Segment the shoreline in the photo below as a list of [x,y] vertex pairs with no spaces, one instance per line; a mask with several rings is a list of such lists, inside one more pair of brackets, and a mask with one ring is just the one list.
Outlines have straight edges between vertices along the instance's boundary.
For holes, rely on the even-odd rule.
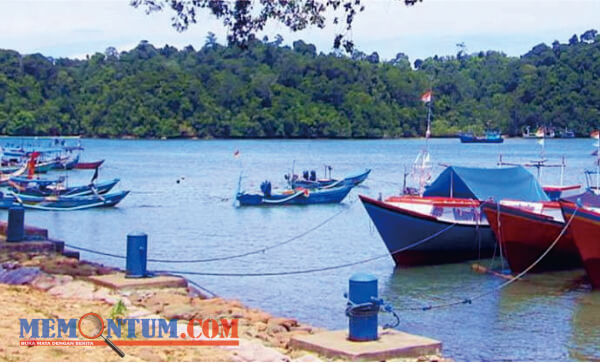
[[[196,288],[185,277],[185,287],[147,287],[112,289],[97,283],[94,278],[124,273],[121,269],[79,259],[78,253],[70,251],[58,252],[51,249],[38,250],[41,243],[48,243],[58,249],[64,248],[64,243],[48,239],[47,230],[26,226],[26,232],[32,240],[22,243],[25,249],[17,249],[0,236],[0,303],[8,308],[9,313],[2,318],[0,324],[0,340],[6,343],[6,347],[0,350],[0,359],[12,361],[52,360],[65,361],[118,361],[118,357],[103,349],[101,357],[97,357],[98,351],[92,347],[80,347],[76,348],[51,346],[45,347],[19,346],[19,318],[76,318],[88,312],[96,312],[108,318],[120,304],[125,307],[123,318],[161,318],[188,321],[194,318],[239,318],[239,347],[217,347],[183,346],[179,347],[147,346],[126,347],[127,356],[121,360],[170,361],[329,361],[341,359],[323,356],[291,347],[290,340],[297,336],[326,332],[326,330],[301,323],[292,318],[277,317],[259,309],[247,307],[238,300],[218,297],[210,298]],[[392,359],[414,361],[445,361],[440,355],[426,355],[417,357]],[[5,232],[5,222],[0,222],[0,235]]]

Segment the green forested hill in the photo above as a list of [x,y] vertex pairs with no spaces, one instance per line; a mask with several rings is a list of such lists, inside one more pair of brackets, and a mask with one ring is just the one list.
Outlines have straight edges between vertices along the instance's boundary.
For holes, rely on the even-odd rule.
[[156,48],[143,40],[134,50],[119,53],[110,48],[85,60],[49,59],[40,54],[21,55],[14,51],[0,50],[0,133],[14,135],[76,134],[106,137],[130,136],[145,137],[280,137],[380,138],[424,135],[426,108],[418,97],[432,85],[434,94],[433,136],[451,135],[461,130],[481,131],[489,127],[514,135],[525,125],[567,126],[583,136],[600,125],[600,37],[592,30],[570,39],[568,44],[537,45],[519,59],[493,51],[416,60],[412,68],[407,57],[401,54],[391,61],[381,62],[377,54],[366,55],[357,51],[350,57],[337,54],[317,54],[313,45],[298,41],[291,47],[282,47],[280,38],[274,42],[253,42],[247,50],[221,46],[211,36],[200,51],[189,47],[180,51],[172,47]]

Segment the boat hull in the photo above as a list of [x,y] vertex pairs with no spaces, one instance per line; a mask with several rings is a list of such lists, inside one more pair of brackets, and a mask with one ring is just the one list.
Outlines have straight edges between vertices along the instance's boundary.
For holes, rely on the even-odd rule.
[[595,212],[582,208],[578,209],[575,213],[576,204],[561,202],[561,206],[565,221],[569,221],[574,213],[575,215],[568,228],[572,231],[574,241],[582,260],[584,268],[594,289],[600,289],[600,213]]
[[[527,269],[544,253],[561,233],[564,227],[564,222],[555,221],[548,217],[521,209],[507,206],[490,204],[483,207],[484,212],[491,227],[502,249],[503,254],[513,272],[518,273]],[[576,268],[581,266],[581,260],[570,231],[568,230],[559,240],[551,251],[529,271],[532,272],[540,272]],[[498,207],[501,211],[498,217]]]
[[490,143],[494,144],[499,143],[503,143],[504,139],[501,137],[478,137],[470,135],[459,135],[459,136],[461,143]]
[[[35,197],[23,195],[18,195],[20,202],[15,199],[9,207],[15,204],[21,205],[26,208],[31,209],[54,211],[69,211],[101,207],[111,207],[115,206],[127,196],[130,191],[122,191],[113,193],[98,196],[97,195],[70,197],[59,197],[53,200],[46,197]],[[1,206],[6,208],[6,203]]]
[[372,170],[368,169],[363,172],[355,175],[348,176],[342,180],[331,179],[329,180],[319,180],[315,181],[307,180],[303,180],[303,179],[292,182],[292,188],[307,188],[311,189],[322,188],[327,188],[338,187],[342,185],[347,185],[356,186],[360,184],[365,181],[368,177],[371,171]]
[[74,168],[77,169],[95,169],[101,166],[104,162],[104,160],[99,160],[101,161],[87,162],[78,162],[75,166]]
[[332,203],[339,203],[346,197],[353,187],[354,186],[341,186],[343,187],[309,191],[297,191],[292,194],[280,194],[267,197],[262,194],[250,194],[242,193],[238,194],[237,199],[241,206],[266,206],[289,205],[306,205]]
[[[94,194],[91,185],[83,185],[81,186],[76,186],[57,191],[49,189],[42,190],[38,188],[27,188],[23,191],[20,192],[13,188],[13,191],[27,196],[40,197],[53,195],[68,196],[73,197],[90,195]],[[106,194],[121,180],[117,179],[111,179],[113,180],[101,181],[93,186],[98,194]]]
[[[494,253],[495,239],[489,225],[457,224],[451,227],[452,223],[442,221],[363,196],[359,196],[368,213],[394,260],[398,266],[410,266],[444,264],[489,257]],[[437,233],[441,234],[417,246],[401,252],[397,252]],[[444,229],[448,230],[441,233]]]

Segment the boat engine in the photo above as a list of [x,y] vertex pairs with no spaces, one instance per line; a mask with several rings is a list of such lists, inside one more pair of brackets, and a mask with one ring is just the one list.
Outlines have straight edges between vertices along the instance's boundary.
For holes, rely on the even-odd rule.
[[267,180],[265,180],[265,181],[261,183],[260,188],[265,197],[270,197],[271,195],[271,191],[272,189],[271,182]]
[[316,181],[316,172],[315,170],[311,170],[310,173],[310,180],[312,181]]
[[309,172],[308,170],[304,170],[303,172],[303,176],[304,180],[309,180]]

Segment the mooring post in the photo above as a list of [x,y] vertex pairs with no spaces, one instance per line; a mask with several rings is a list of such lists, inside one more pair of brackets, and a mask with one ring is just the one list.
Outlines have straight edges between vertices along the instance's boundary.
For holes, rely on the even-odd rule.
[[25,237],[24,222],[24,208],[21,206],[14,206],[9,208],[8,213],[8,219],[6,237],[6,242],[19,242],[23,241]]
[[349,335],[348,339],[352,341],[370,341],[378,339],[378,312],[380,307],[378,297],[378,280],[374,275],[365,273],[356,273],[350,277],[349,282],[348,304],[347,305],[346,314],[349,318]]
[[126,278],[143,278],[149,276],[146,269],[147,267],[147,242],[148,238],[146,233],[132,233],[127,235],[127,246],[126,269]]

